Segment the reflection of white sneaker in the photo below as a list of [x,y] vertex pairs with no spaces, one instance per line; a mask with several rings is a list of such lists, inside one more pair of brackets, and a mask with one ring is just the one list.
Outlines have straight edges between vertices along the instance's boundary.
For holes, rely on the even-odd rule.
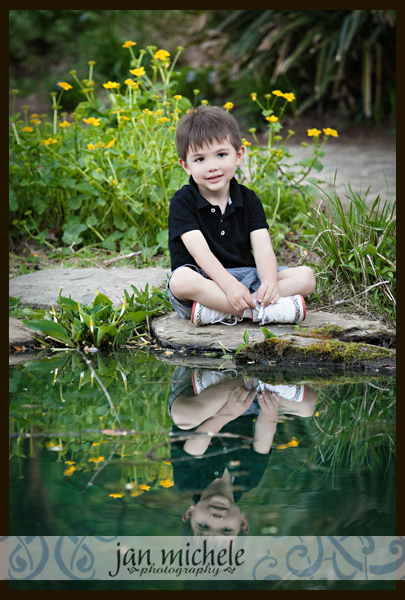
[[199,394],[212,385],[216,385],[233,378],[237,375],[237,371],[231,369],[219,372],[202,369],[195,369],[191,375],[194,392],[197,396]]
[[290,401],[300,402],[304,401],[306,393],[306,385],[279,385],[273,386],[269,384],[265,383],[261,383],[257,388],[257,392],[263,392],[265,388],[271,392],[276,394]]
[[243,320],[243,317],[239,317],[209,308],[205,306],[198,302],[194,302],[192,310],[191,319],[192,324],[196,326],[200,326],[217,323],[221,323],[227,325],[234,325],[238,322]]
[[253,321],[256,322],[260,321],[261,325],[274,322],[281,323],[300,323],[306,318],[306,311],[304,299],[301,295],[293,295],[295,296],[280,297],[276,303],[263,308],[256,300],[257,308],[257,312],[253,310]]

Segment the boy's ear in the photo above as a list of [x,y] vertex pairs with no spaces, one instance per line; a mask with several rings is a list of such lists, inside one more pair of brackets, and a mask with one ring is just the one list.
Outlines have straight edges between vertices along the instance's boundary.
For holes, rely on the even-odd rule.
[[178,160],[180,165],[181,165],[188,175],[191,175],[191,171],[188,169],[186,161],[182,160],[184,159],[179,158]]
[[245,151],[245,147],[242,145],[239,149],[237,153],[237,157],[236,164],[239,166],[243,158]]
[[182,521],[185,522],[190,518],[191,518],[191,516],[196,507],[194,506],[196,505],[191,505],[187,510],[182,517]]
[[242,531],[247,534],[249,531],[249,525],[245,515],[243,514],[245,513],[241,513],[240,518],[241,516],[241,527]]

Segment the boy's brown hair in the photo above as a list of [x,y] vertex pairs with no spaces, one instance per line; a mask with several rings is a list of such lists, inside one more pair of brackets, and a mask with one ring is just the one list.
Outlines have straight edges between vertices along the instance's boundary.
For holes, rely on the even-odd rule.
[[211,144],[215,141],[220,143],[228,139],[237,152],[242,145],[242,142],[237,121],[225,109],[218,107],[213,107],[205,105],[201,105],[196,109],[191,109],[183,116],[179,122],[176,133],[176,145],[179,158],[185,161],[189,150],[195,151],[197,148],[201,148],[206,144]]

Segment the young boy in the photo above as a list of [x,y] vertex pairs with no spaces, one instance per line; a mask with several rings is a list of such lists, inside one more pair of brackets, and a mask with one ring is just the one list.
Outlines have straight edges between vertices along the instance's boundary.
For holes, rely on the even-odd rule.
[[269,235],[263,206],[255,193],[237,182],[234,175],[243,158],[245,151],[235,119],[223,109],[218,107],[201,106],[189,112],[180,120],[176,135],[176,144],[180,164],[190,177],[189,184],[182,187],[171,200],[168,225],[172,273],[168,283],[168,292],[171,303],[181,317],[190,319],[195,326],[217,323],[232,324],[247,318],[262,324],[275,322],[299,323],[305,319],[305,305],[303,296],[315,290],[315,278],[311,269],[304,266],[291,269],[277,266]]

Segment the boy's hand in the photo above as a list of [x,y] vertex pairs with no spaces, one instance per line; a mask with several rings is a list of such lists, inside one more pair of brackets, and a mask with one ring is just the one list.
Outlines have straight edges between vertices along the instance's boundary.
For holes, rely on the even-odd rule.
[[261,409],[263,413],[269,415],[273,415],[278,412],[279,408],[279,402],[275,395],[268,390],[266,388],[263,392],[258,394],[258,402]]
[[267,307],[270,304],[274,304],[280,297],[278,288],[277,283],[273,282],[262,282],[257,292],[257,300],[263,307]]
[[248,308],[256,308],[256,304],[251,295],[248,289],[241,283],[236,280],[232,284],[226,288],[226,293],[228,300],[232,306],[236,311],[242,311]]
[[256,395],[256,389],[249,390],[244,387],[237,386],[230,394],[228,400],[218,412],[217,416],[229,417],[229,420],[232,420],[243,414],[248,410]]

